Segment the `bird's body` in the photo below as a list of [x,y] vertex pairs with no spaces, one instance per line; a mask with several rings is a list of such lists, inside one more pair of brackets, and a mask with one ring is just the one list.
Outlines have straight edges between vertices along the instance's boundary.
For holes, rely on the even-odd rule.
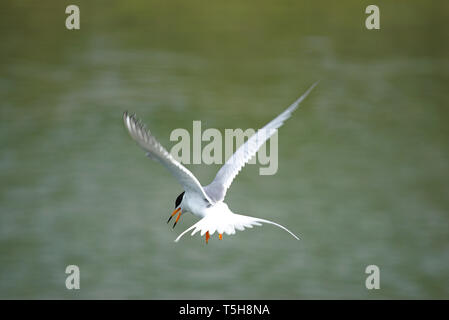
[[187,192],[186,192],[183,199],[181,206],[181,210],[183,211],[190,212],[194,215],[200,218],[203,218],[215,210],[216,210],[216,206],[214,205],[210,205],[209,202],[204,201],[204,199],[200,199],[194,194]]
[[174,226],[175,226],[182,214],[189,211],[200,219],[198,222],[183,232],[176,238],[176,242],[186,233],[192,230],[192,235],[200,232],[201,236],[206,235],[206,243],[210,236],[217,232],[221,240],[223,233],[231,235],[237,230],[241,231],[263,223],[272,224],[285,230],[298,240],[299,238],[283,226],[272,221],[233,213],[224,201],[226,193],[236,175],[259,149],[276,131],[298,106],[301,101],[307,96],[317,83],[310,88],[286,110],[248,139],[246,143],[239,147],[235,153],[230,157],[218,172],[212,183],[206,186],[202,186],[193,174],[169,154],[134,115],[132,116],[125,112],[124,117],[125,124],[130,134],[137,143],[146,151],[148,156],[164,165],[174,176],[183,187],[185,191],[176,198],[175,209],[168,221],[178,213]]

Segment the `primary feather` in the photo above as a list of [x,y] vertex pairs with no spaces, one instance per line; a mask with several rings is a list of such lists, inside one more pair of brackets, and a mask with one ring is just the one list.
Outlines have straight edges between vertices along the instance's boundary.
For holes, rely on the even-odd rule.
[[262,145],[275,133],[277,129],[283,125],[284,121],[288,119],[293,112],[312,90],[316,86],[318,82],[316,82],[300,97],[283,112],[248,139],[246,143],[242,144],[237,150],[226,162],[217,173],[215,178],[212,183],[205,187],[205,191],[213,201],[217,202],[224,200],[227,191],[234,179],[240,171],[246,164],[257,152]]
[[213,203],[208,197],[200,183],[194,175],[186,168],[175,159],[171,155],[156,139],[136,117],[125,112],[123,117],[125,125],[132,138],[147,152],[147,156],[159,162],[168,169],[186,191],[191,194],[195,194],[211,203]]

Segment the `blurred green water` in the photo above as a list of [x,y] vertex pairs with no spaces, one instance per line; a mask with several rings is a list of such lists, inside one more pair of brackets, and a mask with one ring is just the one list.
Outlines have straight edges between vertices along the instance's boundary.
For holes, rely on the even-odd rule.
[[[381,4],[381,31],[369,31],[364,28],[364,8],[372,2],[276,1],[210,3],[203,1],[126,1],[76,1],[81,10],[81,31],[65,30],[65,2],[6,1],[0,4],[0,298],[203,298],[256,298],[279,299],[324,298],[448,298],[449,233],[449,177],[448,118],[449,50],[447,42],[449,7],[446,1],[399,1]],[[299,243],[275,227],[265,226],[204,244],[204,239],[188,237],[176,245],[172,240],[196,220],[186,214],[174,231],[165,222],[181,189],[161,166],[148,160],[126,134],[120,117],[125,109],[139,114],[165,146],[170,147],[169,134],[175,128],[192,129],[192,120],[202,120],[203,128],[258,128],[270,120],[318,79],[322,82],[279,132],[279,172],[273,176],[258,176],[258,166],[247,166],[233,183],[226,200],[235,212],[271,219],[287,226],[303,238]],[[75,292],[65,289],[65,266],[75,264],[81,268],[81,290]],[[366,265],[377,264],[381,271],[381,290],[369,291],[364,287]],[[219,166],[192,165],[188,166],[205,185],[211,181]]]

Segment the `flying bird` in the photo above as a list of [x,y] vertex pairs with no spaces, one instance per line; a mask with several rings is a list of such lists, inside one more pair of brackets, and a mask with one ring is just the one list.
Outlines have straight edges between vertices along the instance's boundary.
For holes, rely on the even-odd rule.
[[125,125],[131,136],[146,153],[148,157],[159,162],[170,171],[180,184],[184,190],[175,200],[175,209],[170,216],[167,223],[176,215],[173,229],[183,214],[189,212],[200,218],[200,220],[180,234],[174,241],[178,242],[187,232],[193,230],[192,236],[199,232],[201,236],[205,236],[206,243],[216,231],[221,241],[224,233],[231,235],[235,234],[236,230],[242,231],[246,228],[251,228],[255,226],[259,226],[263,223],[275,225],[292,235],[295,239],[300,240],[297,236],[285,227],[277,223],[264,219],[233,213],[224,201],[226,193],[235,177],[250,159],[256,154],[258,150],[283,124],[318,83],[315,83],[283,112],[253,135],[243,144],[237,150],[225,163],[217,173],[214,180],[208,186],[202,186],[196,177],[167,151],[135,116],[125,112],[123,117]]

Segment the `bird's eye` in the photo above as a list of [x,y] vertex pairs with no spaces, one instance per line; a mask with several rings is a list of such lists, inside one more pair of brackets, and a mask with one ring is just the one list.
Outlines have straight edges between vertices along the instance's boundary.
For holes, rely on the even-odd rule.
[[177,208],[180,204],[183,198],[185,192],[182,192],[176,199],[175,204],[175,208]]

